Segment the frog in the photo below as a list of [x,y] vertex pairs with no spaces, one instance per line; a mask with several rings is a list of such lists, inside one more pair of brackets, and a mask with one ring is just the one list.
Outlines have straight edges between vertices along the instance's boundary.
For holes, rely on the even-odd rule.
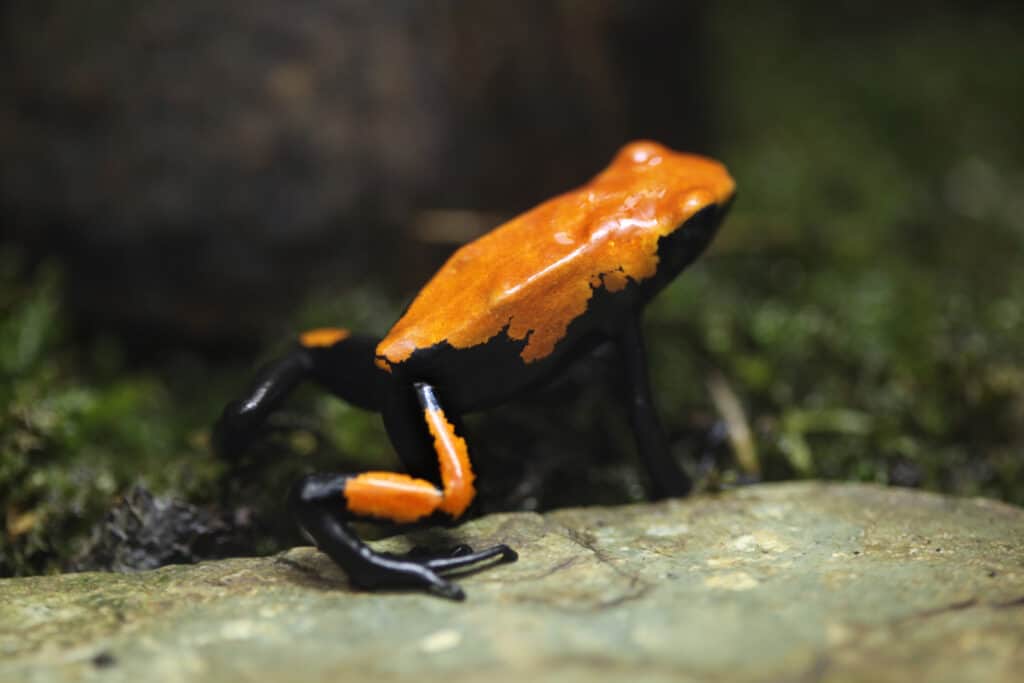
[[235,458],[249,447],[267,419],[302,382],[310,382],[351,405],[379,413],[404,471],[317,472],[305,475],[290,487],[287,504],[299,528],[345,572],[352,587],[363,590],[419,590],[457,601],[465,598],[463,589],[447,576],[452,571],[515,562],[519,554],[504,543],[478,550],[465,545],[434,551],[417,548],[404,555],[374,550],[352,529],[353,522],[382,522],[404,527],[459,523],[476,497],[475,474],[462,420],[465,414],[498,408],[503,402],[537,391],[566,371],[570,364],[601,346],[614,345],[626,380],[622,398],[654,499],[687,496],[693,482],[671,453],[652,396],[642,323],[644,307],[708,247],[734,200],[735,183],[723,163],[701,155],[679,152],[651,140],[637,140],[622,147],[607,167],[583,185],[541,203],[458,248],[422,288],[382,339],[341,327],[324,327],[301,332],[282,355],[261,367],[241,397],[229,402],[214,425],[212,441],[219,454]]

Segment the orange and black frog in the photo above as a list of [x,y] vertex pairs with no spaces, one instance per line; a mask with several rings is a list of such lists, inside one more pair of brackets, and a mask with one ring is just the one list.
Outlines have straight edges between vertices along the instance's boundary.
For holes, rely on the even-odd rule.
[[376,552],[361,541],[347,524],[354,520],[384,520],[399,524],[460,519],[475,498],[474,471],[459,416],[491,407],[543,385],[575,359],[607,341],[617,346],[628,387],[623,399],[655,497],[683,496],[691,483],[670,455],[651,397],[641,324],[644,305],[706,249],[734,196],[734,182],[722,164],[708,158],[675,152],[655,142],[637,141],[622,148],[610,165],[585,185],[543,203],[458,249],[429,281],[382,340],[354,334],[343,328],[321,328],[301,334],[289,353],[261,369],[244,396],[228,404],[214,430],[214,445],[227,456],[242,452],[268,414],[301,382],[310,380],[352,405],[381,413],[390,438],[407,472],[317,473],[303,478],[292,487],[288,501],[299,526],[347,573],[352,585],[366,589],[419,588],[447,598],[463,599],[463,591],[442,574],[488,560],[513,562],[518,555],[504,544],[476,551],[462,545],[446,552],[397,555]]

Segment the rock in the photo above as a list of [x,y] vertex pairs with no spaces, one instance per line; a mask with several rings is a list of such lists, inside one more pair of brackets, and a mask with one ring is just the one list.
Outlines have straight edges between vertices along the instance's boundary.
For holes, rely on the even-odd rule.
[[70,564],[72,571],[104,570],[126,572],[156,568],[170,564],[194,563],[202,559],[224,558],[244,553],[246,548],[245,525],[231,523],[225,517],[202,507],[164,496],[156,496],[137,482],[94,528],[88,543]]
[[750,487],[720,495],[616,508],[567,509],[543,515],[520,513],[488,516],[447,532],[432,531],[382,542],[388,549],[464,541],[476,546],[505,541],[520,551],[521,561],[459,578],[469,597],[460,604],[416,593],[356,593],[348,591],[343,575],[314,548],[297,548],[275,557],[218,561],[133,574],[75,574],[0,581],[0,681],[65,681],[100,676],[106,681],[291,681],[369,679],[432,681],[560,680],[899,681],[1018,681],[1024,660],[1024,511],[1001,503],[854,484],[791,483]]

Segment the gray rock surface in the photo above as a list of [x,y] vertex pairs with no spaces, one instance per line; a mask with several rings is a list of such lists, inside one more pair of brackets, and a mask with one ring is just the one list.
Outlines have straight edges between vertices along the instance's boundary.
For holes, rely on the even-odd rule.
[[[569,509],[546,514],[495,514],[446,533],[477,546],[503,541],[519,549],[521,561],[460,578],[469,598],[462,604],[413,593],[350,593],[340,572],[313,548],[297,548],[276,557],[220,561],[129,575],[91,573],[0,581],[0,681],[342,681],[346,680],[541,681],[1018,681],[1024,668],[1024,511],[1004,504],[862,485],[795,483],[752,487],[721,495],[618,508]],[[435,533],[415,537],[417,543],[451,542]],[[408,545],[408,538],[383,543],[394,550]]]

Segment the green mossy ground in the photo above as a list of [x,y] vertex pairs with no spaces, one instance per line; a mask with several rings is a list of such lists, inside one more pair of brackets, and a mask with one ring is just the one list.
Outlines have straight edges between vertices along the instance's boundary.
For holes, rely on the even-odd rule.
[[[822,477],[900,484],[1024,503],[1024,154],[1018,87],[1024,47],[1009,25],[992,17],[921,16],[914,31],[830,30],[822,17],[794,23],[727,4],[715,10],[712,73],[722,87],[711,103],[717,113],[719,150],[739,182],[740,196],[712,252],[654,302],[648,316],[654,378],[667,428],[679,455],[705,454],[694,470],[705,488],[751,479]],[[123,360],[116,337],[82,343],[70,330],[56,268],[26,268],[7,252],[0,264],[0,501],[6,525],[0,534],[0,576],[55,571],[77,556],[95,524],[136,481],[159,494],[218,508],[229,518],[253,514],[253,552],[274,549],[291,538],[279,503],[288,479],[309,468],[392,467],[394,460],[377,419],[309,391],[298,396],[281,429],[230,477],[207,449],[208,426],[251,369],[253,359],[211,364],[185,352],[141,368]],[[472,421],[486,510],[634,500],[642,496],[642,479],[620,455],[632,447],[598,359],[544,395]],[[382,333],[400,305],[362,290],[328,304],[315,300],[296,316],[296,327],[339,322]],[[701,439],[732,398],[741,406],[731,425],[749,429],[753,439],[741,451],[701,446]]]

